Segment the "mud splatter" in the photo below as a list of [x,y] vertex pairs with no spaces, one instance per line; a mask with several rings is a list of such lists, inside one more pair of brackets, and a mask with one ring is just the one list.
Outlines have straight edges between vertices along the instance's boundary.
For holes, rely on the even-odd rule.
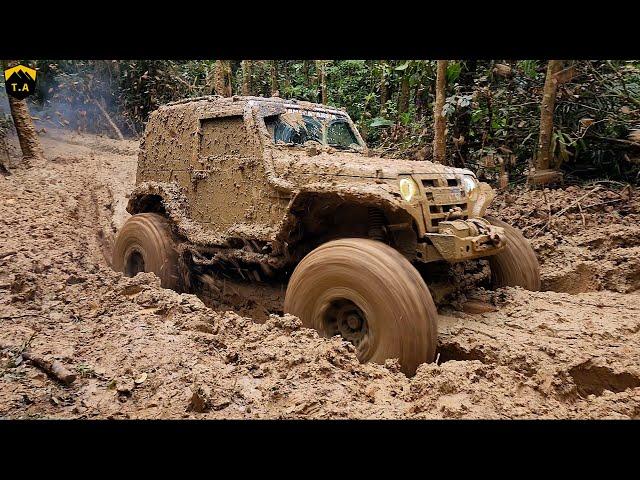
[[[636,195],[627,209],[584,211],[587,229],[580,218],[560,219],[552,231],[533,240],[542,259],[543,277],[550,286],[554,268],[573,268],[574,259],[554,247],[575,246],[584,259],[619,273],[609,285],[602,275],[586,293],[530,292],[518,289],[473,293],[496,309],[475,315],[441,310],[437,363],[421,365],[413,378],[404,377],[393,360],[381,365],[358,363],[353,347],[337,338],[323,339],[290,316],[273,316],[261,325],[233,312],[218,312],[206,307],[198,297],[161,289],[153,273],[127,278],[112,271],[107,260],[115,231],[125,217],[125,196],[134,184],[137,143],[54,131],[42,138],[47,162],[36,162],[30,169],[14,168],[11,176],[0,178],[0,416],[10,418],[640,418],[640,392],[637,360],[640,349],[640,296],[632,292],[634,283],[632,249],[639,247],[630,238],[639,216]],[[60,362],[79,376],[69,387],[60,384],[17,355],[26,344],[32,351]],[[524,197],[496,210],[521,227],[544,219],[548,210]],[[548,192],[561,209],[563,193]]]

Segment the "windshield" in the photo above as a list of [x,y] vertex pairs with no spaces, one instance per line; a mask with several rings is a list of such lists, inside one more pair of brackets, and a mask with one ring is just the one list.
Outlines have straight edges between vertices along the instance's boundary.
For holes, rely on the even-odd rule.
[[266,118],[265,122],[275,144],[303,145],[308,142],[314,142],[342,149],[359,149],[361,146],[351,126],[346,118],[335,115],[306,111],[290,111],[279,115]]

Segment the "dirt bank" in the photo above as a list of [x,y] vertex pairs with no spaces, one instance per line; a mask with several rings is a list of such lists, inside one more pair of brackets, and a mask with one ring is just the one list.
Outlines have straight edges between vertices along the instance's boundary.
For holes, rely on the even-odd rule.
[[[564,215],[532,240],[541,257],[545,288],[587,293],[529,292],[518,289],[471,293],[495,305],[497,311],[472,316],[452,309],[441,312],[438,363],[420,366],[414,378],[405,377],[391,360],[386,366],[358,363],[352,347],[336,338],[324,340],[289,316],[272,318],[262,325],[231,312],[214,312],[196,297],[161,289],[154,274],[144,274],[130,279],[110,270],[107,260],[113,235],[126,217],[124,205],[135,174],[137,143],[53,131],[42,137],[47,160],[0,179],[0,416],[12,418],[293,418],[640,418],[640,295],[632,292],[638,288],[638,237],[637,233],[638,203],[636,195],[626,203],[628,210],[587,208],[564,227]],[[494,212],[522,228],[549,217],[542,193],[533,193],[534,202],[521,197],[499,199]],[[60,362],[79,376],[69,387],[61,384],[18,355],[22,347]],[[553,211],[566,207],[564,195],[574,200],[581,195],[566,191],[545,193]],[[574,289],[579,261],[592,278]],[[596,195],[583,201],[582,208],[601,199]]]
[[521,229],[530,240],[540,259],[543,289],[573,293],[608,290],[624,293],[638,291],[640,287],[640,192],[615,182],[601,181],[582,187],[570,186],[565,189],[549,190],[530,190],[520,189],[501,195],[493,204],[489,212]]

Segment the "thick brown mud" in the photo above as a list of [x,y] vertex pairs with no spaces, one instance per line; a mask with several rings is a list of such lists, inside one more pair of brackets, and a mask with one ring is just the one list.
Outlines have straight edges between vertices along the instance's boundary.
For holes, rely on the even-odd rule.
[[640,289],[640,193],[629,186],[625,187],[615,182],[601,181],[583,187],[571,186],[564,189],[525,190],[521,189],[502,195],[495,200],[488,212],[521,229],[536,251],[540,261],[543,290],[576,293],[603,290],[609,290],[622,293],[635,292]]
[[[640,329],[639,194],[615,191],[604,185],[565,215],[552,216],[595,187],[549,191],[517,192],[497,198],[492,214],[519,227],[531,239],[540,259],[544,292],[508,288],[493,292],[477,289],[466,296],[487,307],[483,313],[472,314],[441,307],[436,362],[419,366],[416,375],[408,379],[393,360],[383,365],[358,363],[354,347],[336,337],[324,340],[293,316],[272,316],[260,324],[237,313],[211,310],[198,297],[160,288],[158,278],[151,273],[128,278],[112,270],[109,263],[114,235],[127,216],[124,209],[136,170],[138,143],[53,131],[42,137],[46,160],[0,178],[0,417],[15,418],[640,418]],[[69,387],[61,384],[19,355],[23,348],[50,359],[56,359],[79,376]],[[235,303],[230,294],[221,305]]]

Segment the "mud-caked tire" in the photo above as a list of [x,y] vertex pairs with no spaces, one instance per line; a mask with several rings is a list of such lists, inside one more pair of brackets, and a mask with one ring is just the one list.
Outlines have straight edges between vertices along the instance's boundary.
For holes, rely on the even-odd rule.
[[163,216],[153,213],[142,213],[130,217],[124,224],[118,234],[115,243],[112,263],[114,270],[121,272],[130,277],[142,272],[152,272],[160,278],[162,287],[177,290],[181,287],[178,260],[174,239],[169,221]]
[[368,239],[351,238],[332,241],[324,244],[309,253],[296,267],[290,279],[285,297],[284,311],[300,318],[304,326],[315,329],[324,337],[340,335],[355,344],[359,361],[382,363],[387,359],[397,358],[404,373],[412,375],[420,364],[433,361],[437,342],[437,311],[428,288],[419,273],[403,255],[386,244]]
[[504,250],[498,254],[489,257],[492,287],[497,288],[511,286],[519,286],[532,291],[537,291],[541,289],[540,268],[535,252],[528,241],[518,229],[502,221],[492,217],[485,217],[491,224],[503,228],[507,240],[507,244]]

